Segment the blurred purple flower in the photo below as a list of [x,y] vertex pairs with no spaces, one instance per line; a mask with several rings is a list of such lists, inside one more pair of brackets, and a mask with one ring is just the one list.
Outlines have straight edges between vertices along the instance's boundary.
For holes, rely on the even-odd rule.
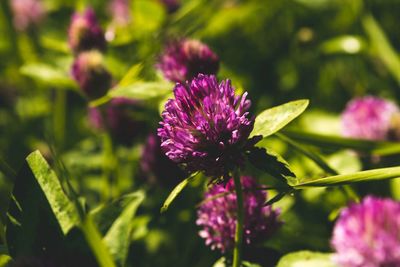
[[207,175],[217,178],[222,176],[227,177],[232,170],[243,165],[244,161],[244,154],[259,141],[259,137],[248,139],[254,124],[254,118],[250,116],[248,111],[251,104],[250,100],[246,99],[247,93],[237,97],[229,79],[218,84],[216,77],[200,74],[190,82],[178,83],[174,89],[175,99],[170,99],[166,104],[162,116],[161,127],[157,130],[162,142],[162,149],[170,159],[179,164],[184,165],[187,171],[203,171]]
[[343,209],[335,226],[331,243],[336,252],[334,256],[334,261],[344,267],[376,267],[387,266],[396,267],[400,266],[400,203],[390,199],[378,198],[371,196],[367,196],[360,204],[350,204],[348,208]]
[[150,134],[147,139],[143,150],[141,159],[140,164],[141,170],[146,179],[151,183],[155,184],[159,184],[163,186],[174,186],[178,184],[181,180],[187,176],[187,175],[177,164],[172,161],[162,152],[161,147],[161,141],[159,137],[154,134]]
[[107,129],[115,141],[124,145],[131,145],[136,137],[146,129],[146,123],[135,117],[134,111],[138,106],[138,102],[130,99],[119,97],[121,98],[115,98],[106,105],[103,110],[96,108],[90,108],[88,114],[90,124],[97,129],[103,130]]
[[[223,253],[232,249],[234,245],[234,238],[236,226],[237,212],[237,204],[233,178],[226,185],[220,184],[214,186],[205,193],[205,200],[198,210],[198,218],[196,223],[203,228],[199,233],[200,237],[204,238],[207,245],[211,246],[211,249],[218,249]],[[243,190],[244,218],[244,233],[243,240],[247,245],[262,241],[270,236],[280,227],[282,223],[278,218],[280,212],[277,210],[273,210],[271,206],[263,206],[267,199],[267,192],[259,190],[260,186],[254,178],[242,175],[241,180]]]
[[178,0],[160,0],[164,5],[166,8],[168,12],[168,13],[172,13],[178,10],[180,6],[180,1]]
[[104,51],[106,47],[106,43],[103,31],[99,24],[98,24],[94,10],[92,8],[88,8],[82,13],[75,12],[71,19],[71,23],[69,27],[68,33],[69,39],[69,44],[74,53],[76,53],[87,50],[96,49]]
[[344,136],[348,137],[375,140],[385,140],[389,138],[389,132],[392,127],[392,119],[393,115],[399,112],[399,108],[394,103],[384,99],[372,96],[364,96],[366,97],[356,98],[348,103],[342,115],[342,132]]
[[13,13],[13,21],[14,25],[17,30],[23,31],[33,24],[37,24],[41,22],[44,17],[46,12],[44,8],[43,3],[39,0],[11,0],[10,3],[11,9]]
[[216,74],[219,68],[219,60],[217,55],[206,45],[197,40],[184,39],[179,41],[174,41],[168,44],[160,58],[156,68],[161,70],[166,79],[175,82],[185,82],[186,80],[190,80],[200,74]]
[[130,23],[131,19],[130,9],[130,5],[129,0],[111,0],[108,7],[109,11],[109,12],[112,17],[113,22],[119,25],[125,25]]
[[72,66],[71,73],[73,77],[77,82],[84,94],[90,99],[95,99],[105,95],[111,86],[112,78],[110,73],[108,72],[103,63],[103,56],[99,51],[95,50],[83,52],[76,57],[74,62]]

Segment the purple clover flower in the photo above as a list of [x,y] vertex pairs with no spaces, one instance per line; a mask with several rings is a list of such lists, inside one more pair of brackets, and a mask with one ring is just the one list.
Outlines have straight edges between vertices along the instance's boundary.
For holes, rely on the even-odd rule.
[[33,24],[37,24],[41,22],[44,17],[46,13],[43,3],[39,0],[10,0],[10,6],[13,13],[13,23],[16,29],[20,31],[23,31]]
[[374,267],[387,266],[396,267],[400,266],[400,203],[387,198],[379,198],[368,195],[360,204],[350,204],[347,208],[343,209],[335,226],[331,243],[336,252],[333,258],[335,262],[344,267]]
[[71,73],[73,77],[77,82],[84,94],[90,99],[95,99],[105,95],[111,86],[112,78],[110,73],[108,72],[103,63],[103,56],[99,51],[93,50],[80,53],[76,58],[72,66]]
[[[205,241],[206,245],[211,246],[211,249],[218,249],[223,253],[232,249],[234,245],[234,238],[236,226],[237,212],[237,203],[233,179],[230,179],[226,185],[218,184],[209,189],[205,194],[205,200],[198,210],[198,218],[196,222],[203,229],[198,233]],[[262,241],[270,236],[280,227],[282,223],[278,218],[280,212],[277,210],[273,210],[271,206],[263,206],[267,199],[267,192],[259,190],[260,186],[254,178],[242,175],[241,180],[243,191],[244,217],[244,233],[243,240],[248,245],[260,241]]]
[[101,130],[108,129],[114,140],[120,144],[125,145],[131,145],[136,137],[146,129],[146,122],[137,119],[133,111],[138,108],[139,105],[137,101],[121,97],[112,99],[102,110],[95,108],[90,108],[88,113],[89,119],[89,123],[95,128]]
[[388,140],[392,126],[392,119],[395,114],[399,112],[399,107],[392,102],[381,98],[370,96],[364,96],[366,97],[356,98],[348,103],[345,110],[342,115],[342,134],[347,137],[358,138],[373,140]]
[[187,176],[187,175],[177,164],[172,161],[162,152],[161,147],[161,141],[159,137],[155,134],[150,134],[147,139],[143,150],[140,165],[144,177],[149,182],[153,184],[159,184],[162,186],[175,186]]
[[174,82],[185,82],[186,80],[190,80],[200,74],[216,74],[219,68],[219,60],[217,55],[206,45],[197,40],[184,39],[179,41],[174,41],[168,44],[160,58],[156,68],[161,70],[165,77],[167,79]]
[[69,44],[72,50],[76,53],[87,50],[96,49],[104,51],[106,47],[106,43],[103,31],[98,22],[94,11],[92,8],[88,8],[82,13],[75,12],[71,19],[71,23],[69,27],[68,33],[69,39]]
[[229,79],[218,84],[216,77],[200,74],[190,82],[176,84],[174,91],[175,99],[170,99],[166,104],[162,116],[161,128],[157,130],[162,142],[161,147],[168,157],[176,163],[184,165],[188,172],[203,171],[206,175],[216,178],[223,176],[228,178],[229,172],[244,164],[244,154],[251,149],[261,138],[257,137],[249,139],[249,135],[253,128],[255,118],[250,116],[248,111],[251,104],[250,100],[246,99],[247,93],[237,97]]

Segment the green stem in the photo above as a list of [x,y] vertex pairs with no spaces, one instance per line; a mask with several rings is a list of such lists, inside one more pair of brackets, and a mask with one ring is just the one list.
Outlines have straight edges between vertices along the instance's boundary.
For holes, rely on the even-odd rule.
[[59,150],[63,148],[65,135],[66,125],[66,91],[64,90],[60,90],[56,89],[55,92],[55,97],[53,119],[54,135],[56,146]]
[[236,174],[234,174],[234,182],[237,199],[237,219],[235,237],[235,244],[233,254],[233,267],[240,267],[241,265],[241,259],[243,232],[243,194],[242,187],[240,179],[240,175]]
[[104,185],[103,198],[106,202],[112,198],[113,192],[113,187],[114,187],[112,175],[113,171],[113,166],[114,162],[113,155],[113,148],[112,141],[111,137],[108,132],[105,132],[103,138],[103,173],[105,181]]

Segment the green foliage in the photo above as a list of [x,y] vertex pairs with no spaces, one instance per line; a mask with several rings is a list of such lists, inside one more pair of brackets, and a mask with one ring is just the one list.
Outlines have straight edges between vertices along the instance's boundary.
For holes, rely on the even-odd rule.
[[143,192],[138,192],[126,197],[130,199],[126,206],[119,216],[114,222],[103,239],[111,254],[113,256],[117,266],[125,266],[125,262],[128,255],[131,238],[133,227],[132,220],[135,214],[137,209],[145,197]]
[[59,224],[64,235],[68,234],[71,229],[79,224],[80,216],[75,206],[68,198],[65,194],[57,177],[55,173],[49,166],[39,151],[35,151],[28,156],[27,159],[28,164],[32,172],[43,192]]
[[309,101],[307,100],[297,100],[278,106],[265,110],[259,114],[256,118],[253,131],[251,132],[250,136],[263,135],[261,136],[266,137],[273,134],[281,129],[302,113],[307,108]]
[[336,265],[331,261],[332,254],[315,252],[307,251],[298,251],[300,252],[295,252],[284,256],[278,263],[277,267],[335,267]]
[[[371,194],[399,199],[399,164],[400,146],[398,142],[362,140],[340,137],[340,113],[351,98],[369,94],[399,101],[400,67],[398,51],[400,44],[400,31],[397,23],[400,6],[392,1],[353,0],[255,0],[243,1],[221,0],[182,0],[180,8],[174,13],[168,13],[161,1],[130,0],[130,21],[125,25],[118,25],[108,10],[108,1],[45,1],[46,19],[24,31],[16,30],[10,1],[0,1],[0,71],[0,266],[6,266],[6,262],[24,255],[59,258],[63,266],[174,266],[181,267],[226,266],[225,259],[216,251],[211,251],[198,236],[195,203],[201,203],[208,179],[197,179],[196,173],[177,185],[143,172],[141,160],[144,156],[144,141],[147,135],[155,133],[166,101],[173,96],[173,83],[165,81],[154,67],[164,44],[172,39],[185,37],[199,39],[209,45],[222,60],[218,79],[231,79],[239,94],[246,90],[252,102],[251,115],[258,114],[251,136],[262,135],[263,139],[249,156],[241,174],[255,176],[268,192],[268,201],[264,204],[280,208],[285,223],[275,235],[256,246],[273,250],[267,266],[309,266],[333,267],[329,253],[317,253],[312,250],[329,251],[333,222],[341,209],[349,203]],[[104,55],[106,67],[113,75],[113,87],[106,96],[88,103],[81,95],[70,74],[73,57],[67,42],[67,30],[72,12],[76,9],[83,10],[87,4],[91,4],[110,41]],[[130,145],[120,144],[118,138],[108,132],[108,127],[96,128],[88,120],[88,107],[96,107],[104,115],[110,100],[121,97],[132,99],[138,104],[127,115],[142,122]],[[249,259],[242,266],[257,266],[255,260]],[[128,123],[122,123],[123,134],[130,130]],[[308,100],[289,101],[293,99],[310,99],[312,104],[308,109]],[[286,254],[277,265],[276,259]],[[301,114],[295,123],[286,126]]]
[[353,183],[357,182],[376,181],[389,179],[400,178],[400,167],[392,167],[390,168],[386,168],[364,171],[348,174],[338,175],[332,176],[311,180],[307,180],[301,181],[291,185],[296,188],[315,187],[340,185]]
[[68,74],[62,70],[58,69],[57,68],[44,63],[30,63],[21,67],[20,72],[24,75],[28,76],[37,81],[45,84],[45,85],[53,87],[57,89],[65,89],[76,88],[76,84]]
[[190,176],[179,183],[170,193],[167,198],[164,202],[162,206],[160,211],[163,212],[167,211],[170,205],[181,192],[191,181],[193,181],[198,174],[197,172],[190,175]]

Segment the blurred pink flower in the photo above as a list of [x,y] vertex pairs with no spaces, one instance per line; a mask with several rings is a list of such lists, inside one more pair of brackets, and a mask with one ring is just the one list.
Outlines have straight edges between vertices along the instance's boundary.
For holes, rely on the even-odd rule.
[[368,195],[361,203],[355,204],[350,204],[347,208],[343,209],[333,231],[333,235],[331,243],[336,252],[333,258],[336,263],[343,267],[380,267],[385,266],[396,267],[400,267],[400,203],[388,198],[379,198]]
[[43,4],[40,0],[11,0],[10,3],[11,9],[13,13],[13,21],[14,25],[17,30],[23,31],[33,24],[37,24],[41,22],[44,17],[46,13]]
[[393,116],[399,112],[398,106],[392,102],[384,99],[372,96],[367,96],[359,98],[355,98],[348,103],[341,117],[342,129],[342,134],[347,137],[375,140],[386,140],[389,138],[389,134],[392,127]]

